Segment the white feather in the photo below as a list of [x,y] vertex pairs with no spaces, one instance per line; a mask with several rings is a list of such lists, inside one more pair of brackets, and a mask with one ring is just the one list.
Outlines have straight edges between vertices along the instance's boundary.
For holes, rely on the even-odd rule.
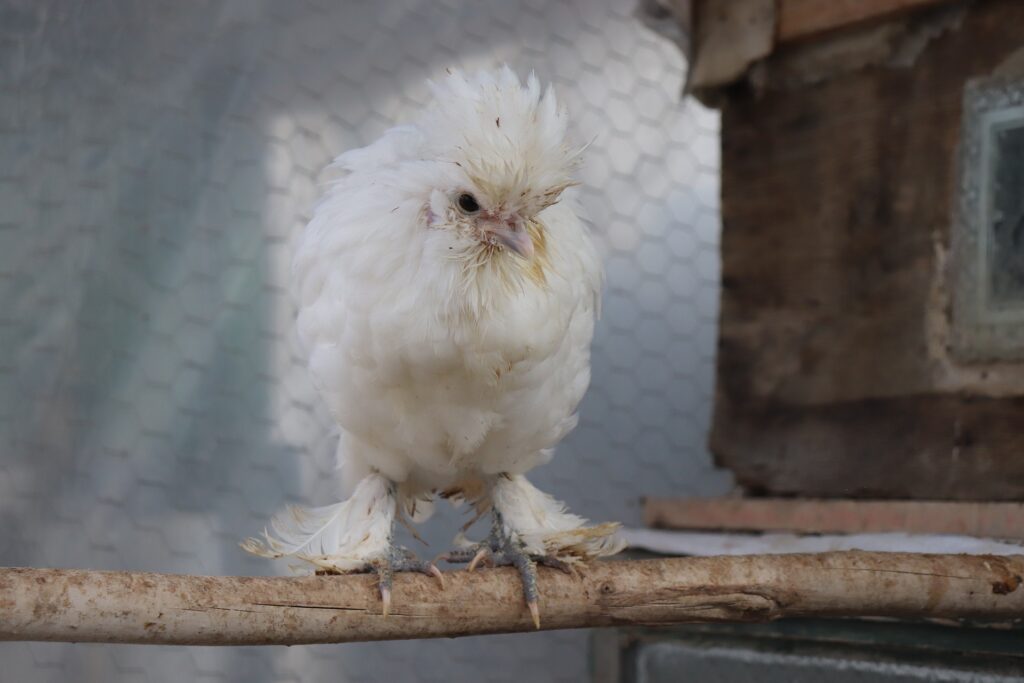
[[243,543],[243,548],[254,554],[270,558],[293,557],[309,562],[323,569],[342,571],[362,570],[369,563],[384,557],[389,552],[395,508],[392,484],[379,475],[371,474],[360,482],[349,499],[341,503],[317,508],[289,507],[271,521],[272,532],[264,531],[264,541],[252,538]]
[[590,527],[585,519],[566,511],[565,504],[536,488],[523,476],[499,477],[491,490],[491,501],[494,507],[501,515],[505,525],[505,532],[520,540],[531,554],[556,556],[564,560],[574,558],[591,558],[612,555],[622,550],[625,543],[615,535],[618,524],[604,524]]

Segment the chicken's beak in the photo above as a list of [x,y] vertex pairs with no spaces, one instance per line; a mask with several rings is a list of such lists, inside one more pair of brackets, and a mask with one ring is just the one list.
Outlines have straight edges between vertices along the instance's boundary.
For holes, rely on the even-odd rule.
[[524,259],[529,260],[533,257],[534,249],[533,243],[523,221],[513,219],[505,221],[497,222],[487,226],[486,230],[498,243],[512,251]]

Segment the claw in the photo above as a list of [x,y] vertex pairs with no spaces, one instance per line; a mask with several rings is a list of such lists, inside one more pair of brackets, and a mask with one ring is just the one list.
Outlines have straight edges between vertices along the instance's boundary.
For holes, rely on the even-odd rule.
[[489,552],[488,548],[480,548],[476,553],[470,562],[467,567],[467,572],[473,572],[476,568],[479,563],[486,557]]
[[444,574],[432,563],[428,563],[428,573],[436,578],[439,582],[442,590],[446,589]]
[[391,567],[392,571],[415,571],[436,578],[440,584],[442,591],[445,587],[445,579],[440,571],[433,562],[418,559],[415,555],[406,549],[400,548],[395,553],[391,561]]
[[371,568],[378,574],[379,590],[382,601],[382,615],[386,617],[390,612],[392,594],[393,574],[393,569],[390,561],[385,560],[376,564]]
[[391,588],[381,584],[380,592],[382,603],[382,616],[386,617],[390,614],[391,602]]
[[352,572],[357,573],[361,572],[377,574],[378,579],[378,588],[382,603],[382,615],[386,617],[390,614],[392,602],[392,589],[395,572],[406,572],[415,571],[436,578],[442,590],[445,590],[445,580],[441,571],[431,562],[418,559],[412,552],[405,548],[393,546],[387,556],[366,563],[363,567]]
[[525,544],[515,535],[507,530],[499,514],[495,512],[489,537],[483,541],[470,547],[452,551],[441,557],[447,561],[453,563],[467,563],[467,571],[473,571],[482,564],[489,566],[512,566],[516,568],[522,585],[525,601],[536,629],[540,630],[540,615],[538,599],[537,564],[544,565],[572,575],[578,576],[575,560],[566,561],[552,554],[532,554],[525,548]]

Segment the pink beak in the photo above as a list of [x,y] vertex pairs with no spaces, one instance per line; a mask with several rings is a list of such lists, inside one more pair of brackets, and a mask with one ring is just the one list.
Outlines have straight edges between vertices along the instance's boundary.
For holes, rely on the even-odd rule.
[[486,233],[492,236],[498,243],[512,251],[524,259],[529,260],[533,257],[534,249],[531,237],[525,227],[525,223],[520,220],[511,219],[511,220],[492,223],[485,227]]

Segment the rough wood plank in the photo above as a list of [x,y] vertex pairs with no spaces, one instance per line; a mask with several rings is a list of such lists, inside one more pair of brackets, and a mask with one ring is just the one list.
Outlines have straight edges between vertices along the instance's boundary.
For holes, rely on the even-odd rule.
[[1008,368],[972,368],[970,382],[961,383],[932,324],[949,313],[933,288],[945,278],[943,254],[950,240],[963,83],[988,74],[1023,47],[1024,3],[991,0],[973,6],[958,30],[936,37],[909,68],[869,68],[813,87],[757,94],[738,88],[730,91],[722,108],[722,296],[715,419],[710,443],[719,463],[733,470],[742,486],[759,493],[802,496],[984,500],[1024,500],[1024,384],[1007,383]]
[[779,0],[778,6],[777,41],[784,42],[807,39],[824,33],[890,17],[902,13],[934,5],[951,2],[949,0]]
[[[335,643],[374,640],[444,637],[533,630],[514,569],[448,573],[448,587],[443,593],[429,577],[402,574],[395,581],[393,613],[382,617],[374,579],[364,575],[294,578],[211,577],[122,572],[14,568],[0,570],[0,640],[223,645]],[[708,622],[768,621],[784,617],[824,616],[965,619],[1003,622],[1024,618],[1024,556],[1000,557],[845,552],[801,555],[694,558],[594,563],[579,578],[543,568],[540,574],[542,627],[547,629]]]
[[752,63],[770,54],[773,48],[776,21],[775,10],[775,0],[731,0],[727,2],[712,0],[698,0],[694,5],[693,35],[687,84],[689,90],[717,87],[732,82],[744,74]]
[[[713,450],[735,474],[740,483],[753,492],[810,497],[842,497],[1014,501],[1024,499],[1024,460],[1019,456],[1024,443],[1024,398],[1008,399],[920,394],[814,405],[782,401],[741,399],[725,406],[730,399],[720,396],[713,435]],[[882,368],[893,362],[877,350],[870,352]],[[854,350],[850,362],[857,363]]]
[[902,532],[914,534],[946,534],[1024,540],[1024,503],[961,503],[938,501],[894,501],[704,498],[673,499],[667,498],[648,498],[644,505],[645,522],[650,527],[672,529],[744,531],[789,531],[801,533],[873,533]]
[[[741,79],[755,63],[762,61],[785,44],[800,42],[806,43],[813,39],[829,40],[828,35],[839,30],[880,23],[884,20],[936,5],[953,4],[955,0],[779,0],[695,0],[672,5],[682,29],[690,38],[688,59],[691,65],[687,80],[687,91],[717,103],[716,90]],[[883,43],[889,38],[882,37],[878,42]]]

